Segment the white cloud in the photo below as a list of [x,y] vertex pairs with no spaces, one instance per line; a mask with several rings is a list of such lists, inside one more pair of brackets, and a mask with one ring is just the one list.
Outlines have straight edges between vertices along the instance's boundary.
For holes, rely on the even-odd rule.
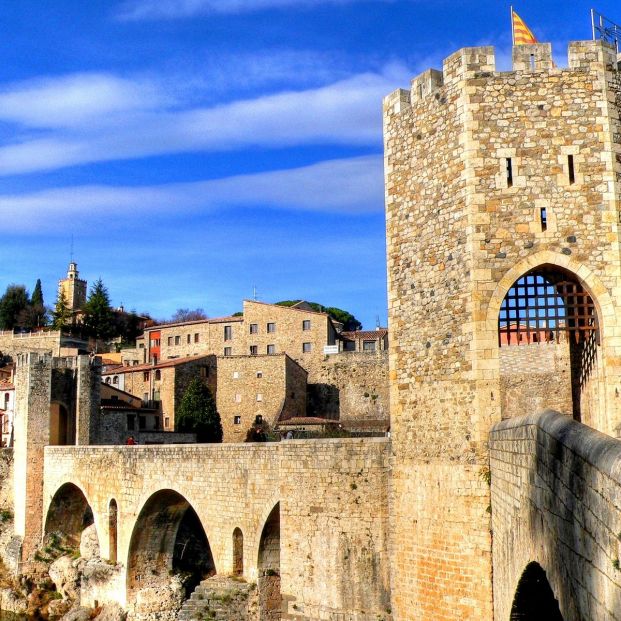
[[319,4],[346,4],[363,1],[387,1],[385,0],[129,0],[122,7],[119,17],[126,20],[157,19],[171,19],[188,17],[200,14],[236,14],[260,11],[270,9],[279,9],[293,7],[313,7]]
[[[148,84],[143,91],[138,86],[111,79],[100,81],[87,79],[85,94],[79,95],[79,88],[64,106],[62,97],[51,98],[54,105],[45,113],[45,95],[62,91],[62,83],[78,84],[79,80],[61,80],[59,85],[47,84],[38,91],[29,91],[24,87],[0,95],[0,120],[17,122],[37,133],[0,147],[0,175],[20,174],[97,162],[137,158],[171,153],[232,150],[250,147],[275,148],[314,144],[381,145],[381,98],[397,86],[406,82],[411,72],[399,66],[389,66],[381,73],[364,73],[317,88],[277,93],[215,106],[174,109],[166,106],[167,98]],[[88,86],[105,83],[117,86],[110,89],[110,96],[100,101],[97,89]],[[1,97],[11,104],[4,112]]]
[[59,220],[70,221],[75,228],[88,229],[95,221],[104,220],[108,229],[125,224],[129,220],[138,220],[165,216],[214,212],[221,209],[263,207],[278,209],[356,214],[381,212],[383,208],[382,156],[367,156],[355,158],[326,161],[300,168],[247,175],[241,175],[208,181],[141,187],[93,185],[59,188],[24,194],[0,195],[0,211],[3,215],[3,232],[43,232],[55,229]]
[[52,78],[48,77],[19,83],[6,85],[0,89],[0,120],[19,123],[29,127],[39,128],[56,127],[76,127],[111,114],[161,107],[166,100],[162,92],[149,82],[124,79],[113,75],[94,73],[79,73]]

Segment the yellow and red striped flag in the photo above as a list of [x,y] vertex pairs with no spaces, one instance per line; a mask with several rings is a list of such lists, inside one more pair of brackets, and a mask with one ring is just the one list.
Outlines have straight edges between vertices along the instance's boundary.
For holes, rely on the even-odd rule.
[[513,45],[525,45],[538,43],[537,39],[516,12],[511,10],[512,15]]

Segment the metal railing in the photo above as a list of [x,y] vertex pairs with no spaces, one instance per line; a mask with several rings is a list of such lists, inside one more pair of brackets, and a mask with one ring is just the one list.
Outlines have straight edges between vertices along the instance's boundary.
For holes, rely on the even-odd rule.
[[621,31],[621,27],[593,9],[591,9],[591,15],[593,40],[601,39],[615,45],[617,55],[620,51]]

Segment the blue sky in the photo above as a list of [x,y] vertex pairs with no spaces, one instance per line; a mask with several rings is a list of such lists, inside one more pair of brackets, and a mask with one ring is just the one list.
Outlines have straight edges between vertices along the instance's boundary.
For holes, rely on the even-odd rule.
[[[165,319],[180,307],[202,307],[211,317],[236,312],[256,288],[260,301],[301,298],[351,310],[367,328],[387,323],[382,163],[381,98],[428,67],[440,68],[442,59],[460,46],[495,44],[499,69],[507,69],[510,52],[509,3],[495,1],[401,0],[21,0],[4,4],[1,15],[0,62],[0,290],[15,281],[32,289],[37,278],[43,281],[46,302],[52,305],[69,260],[71,236],[81,275],[91,282],[101,276],[114,303]],[[567,41],[590,38],[590,1],[521,1],[513,5],[540,40],[553,42],[556,62],[563,67]],[[621,7],[612,0],[599,0],[595,9],[621,23]]]

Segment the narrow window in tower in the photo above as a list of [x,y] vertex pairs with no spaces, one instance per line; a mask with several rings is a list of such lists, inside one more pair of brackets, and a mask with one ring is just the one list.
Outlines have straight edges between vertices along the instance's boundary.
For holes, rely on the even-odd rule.
[[574,185],[575,181],[574,155],[568,155],[568,169],[569,183]]
[[422,83],[418,85],[418,95],[419,99],[422,99],[423,97],[423,87]]
[[513,186],[513,177],[512,162],[511,158],[506,158],[506,171],[507,187],[510,187],[509,188]]
[[540,211],[540,216],[541,228],[542,232],[546,231],[547,229],[547,212],[546,208],[541,208]]
[[535,56],[534,54],[530,54],[530,67],[531,71],[534,71],[535,69]]

